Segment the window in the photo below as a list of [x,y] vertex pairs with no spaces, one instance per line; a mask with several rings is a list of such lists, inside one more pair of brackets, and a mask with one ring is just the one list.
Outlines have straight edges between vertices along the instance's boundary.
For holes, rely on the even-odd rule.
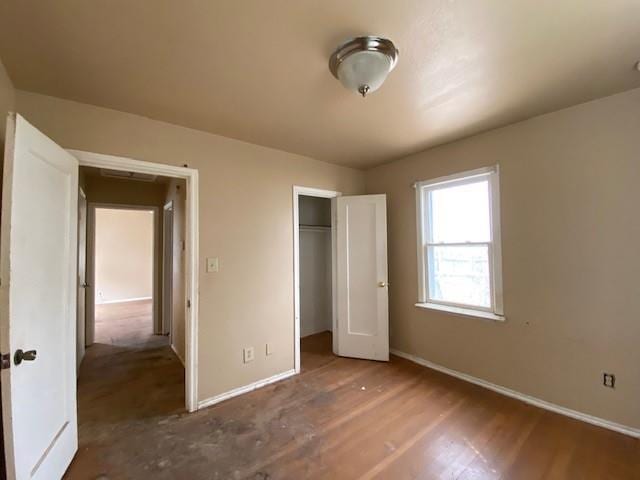
[[491,167],[433,180],[416,183],[418,232],[419,306],[503,321],[499,209],[499,194],[498,167]]

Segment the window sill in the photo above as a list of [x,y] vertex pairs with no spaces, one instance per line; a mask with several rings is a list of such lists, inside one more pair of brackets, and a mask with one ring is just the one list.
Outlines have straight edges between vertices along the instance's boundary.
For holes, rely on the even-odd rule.
[[506,317],[502,315],[498,315],[490,312],[446,305],[431,303],[416,303],[415,306],[421,308],[440,311],[464,316],[473,317],[489,320],[498,321],[502,322],[506,320]]

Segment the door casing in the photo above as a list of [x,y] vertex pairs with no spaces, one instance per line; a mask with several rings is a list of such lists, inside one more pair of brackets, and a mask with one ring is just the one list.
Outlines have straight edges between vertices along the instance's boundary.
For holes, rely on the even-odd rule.
[[[300,373],[300,285],[299,211],[299,196],[306,196],[322,198],[335,199],[343,194],[340,192],[300,186],[293,186],[293,211],[294,277],[294,364],[295,374]],[[337,310],[336,301],[336,258],[335,201],[331,201],[331,240],[332,262],[332,328],[333,332],[337,332],[336,314]],[[333,334],[333,351],[335,354],[338,350],[338,336]]]
[[141,173],[183,179],[186,183],[186,201],[185,210],[186,232],[185,251],[186,289],[185,326],[185,398],[186,408],[190,413],[198,410],[198,316],[199,298],[198,294],[199,256],[199,190],[198,170],[190,168],[131,159],[129,158],[70,149],[67,150],[78,159],[80,166],[84,166]]

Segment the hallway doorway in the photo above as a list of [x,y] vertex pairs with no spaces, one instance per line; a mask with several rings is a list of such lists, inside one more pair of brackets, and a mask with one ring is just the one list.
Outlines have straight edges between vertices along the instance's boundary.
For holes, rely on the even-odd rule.
[[156,235],[158,228],[158,209],[154,207],[104,207],[92,205],[94,249],[92,270],[95,285],[94,294],[95,301],[94,316],[95,327],[94,342],[125,347],[146,348],[150,346],[168,345],[168,341],[157,326],[159,273],[156,258],[159,254]]
[[[86,351],[79,368],[77,390],[78,420],[78,451],[67,473],[66,478],[94,478],[111,474],[116,464],[135,460],[123,446],[125,439],[135,435],[143,425],[150,430],[157,427],[155,419],[187,413],[190,403],[186,401],[187,377],[184,359],[188,350],[185,331],[188,317],[186,256],[184,247],[187,239],[187,185],[184,179],[80,166],[80,184],[87,197],[87,273],[85,293],[88,313],[84,321]],[[171,219],[166,214],[166,205],[171,205]]]

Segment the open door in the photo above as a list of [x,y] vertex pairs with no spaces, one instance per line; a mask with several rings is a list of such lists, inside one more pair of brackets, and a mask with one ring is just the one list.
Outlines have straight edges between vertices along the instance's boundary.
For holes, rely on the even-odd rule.
[[2,394],[3,428],[8,479],[60,479],[77,451],[76,384],[76,335],[78,162],[75,158],[37,130],[19,115],[10,114],[7,123],[2,205],[2,224],[0,256],[1,285],[0,292],[0,345],[2,352]]
[[76,362],[78,372],[85,353],[85,348],[86,340],[85,336],[86,316],[86,289],[88,286],[86,276],[86,259],[87,217],[87,199],[84,192],[80,187],[78,199],[78,269],[77,314],[77,354]]
[[336,286],[337,329],[336,354],[342,356],[385,361],[389,360],[388,319],[388,290],[386,200],[386,195],[366,195],[362,196],[345,196],[336,198]]
[[164,335],[170,335],[173,312],[173,202],[171,201],[164,205],[163,214],[163,255],[162,259],[163,263],[162,276],[162,329],[161,333]]

